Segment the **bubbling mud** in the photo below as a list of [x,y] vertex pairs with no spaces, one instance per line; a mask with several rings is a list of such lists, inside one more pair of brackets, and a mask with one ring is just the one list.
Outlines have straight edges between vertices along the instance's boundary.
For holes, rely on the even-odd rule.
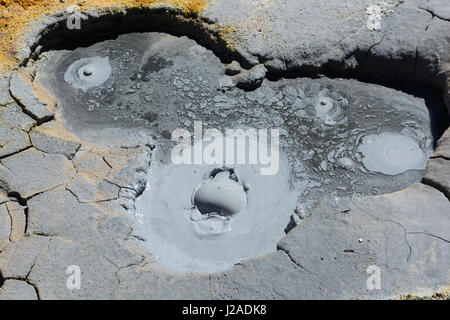
[[[158,33],[125,34],[85,48],[47,52],[37,62],[38,70],[36,80],[56,98],[68,129],[85,140],[97,142],[100,130],[114,128],[118,134],[131,128],[140,128],[157,140],[145,190],[135,203],[136,227],[145,240],[144,245],[153,258],[154,265],[176,273],[222,271],[245,259],[275,251],[278,241],[289,229],[302,221],[318,200],[336,204],[343,198],[394,192],[422,179],[426,160],[433,151],[434,142],[448,126],[448,119],[441,104],[425,91],[423,99],[397,90],[353,80],[318,78],[283,79],[275,82],[266,80],[254,91],[224,88],[225,67],[213,53],[187,38]],[[278,129],[280,134],[278,149],[280,159],[279,170],[272,175],[261,175],[262,164],[213,163],[177,164],[170,156],[176,142],[170,139],[174,130],[195,131],[195,123],[200,121],[207,127],[223,134],[229,129]]]
[[345,116],[344,108],[348,102],[346,99],[341,99],[334,101],[330,97],[324,96],[319,96],[315,105],[316,118],[320,121],[326,126],[332,127],[333,126],[345,123],[347,119]]
[[240,184],[236,177],[234,180],[232,174],[235,178],[234,170],[225,168],[223,170],[217,173],[206,182],[202,183],[195,191],[193,197],[193,203],[202,214],[207,215],[231,216],[244,210],[247,205],[247,197],[244,186]]
[[412,137],[396,133],[388,132],[384,132],[376,135],[369,135],[364,138],[362,143],[359,147],[359,151],[364,155],[362,162],[367,169],[371,171],[380,172],[389,175],[396,175],[409,170],[425,170],[428,157],[424,150],[430,149],[420,146],[418,141]]
[[[275,243],[284,235],[283,227],[296,206],[297,194],[289,182],[289,169],[287,160],[283,157],[278,174],[271,176],[261,176],[259,165],[240,165],[220,167],[216,165],[175,165],[169,162],[154,160],[146,191],[135,203],[141,224],[146,229],[147,245],[158,265],[169,270],[177,272],[212,272],[229,268],[244,259],[273,252]],[[219,172],[211,176],[219,168]],[[238,177],[231,176],[230,172]]]
[[92,87],[98,86],[105,82],[109,78],[111,74],[111,66],[108,57],[94,57],[90,58],[83,58],[76,61],[71,64],[67,70],[64,75],[64,79],[68,84],[77,89],[80,89],[84,91]]

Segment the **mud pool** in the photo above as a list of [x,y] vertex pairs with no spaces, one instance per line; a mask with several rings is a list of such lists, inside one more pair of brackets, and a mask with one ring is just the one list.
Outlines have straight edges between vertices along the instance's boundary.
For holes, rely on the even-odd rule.
[[[416,96],[378,85],[351,80],[322,78],[302,78],[263,82],[257,90],[247,91],[226,86],[233,77],[225,75],[225,66],[215,54],[187,38],[158,33],[124,34],[117,38],[74,50],[60,50],[43,53],[38,61],[39,69],[36,78],[58,101],[59,110],[67,128],[79,137],[96,141],[95,131],[104,128],[141,128],[155,139],[156,143],[146,189],[136,201],[135,221],[146,240],[145,245],[157,265],[173,272],[213,272],[227,269],[245,259],[275,251],[277,242],[291,228],[306,218],[318,199],[327,200],[333,205],[345,207],[345,198],[394,192],[421,180],[428,157],[433,152],[434,144],[448,125],[447,118],[438,99],[426,94]],[[221,132],[231,129],[279,129],[279,167],[274,175],[260,175],[261,164],[216,163],[212,164],[173,164],[170,153],[179,141],[171,141],[173,131],[180,129],[194,133],[199,122],[203,124],[202,130],[215,129]],[[237,67],[236,76],[246,71]]]

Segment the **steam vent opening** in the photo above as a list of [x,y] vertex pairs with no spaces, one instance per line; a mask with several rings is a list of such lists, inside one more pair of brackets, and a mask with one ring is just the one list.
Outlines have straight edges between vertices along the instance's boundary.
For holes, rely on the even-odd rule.
[[[37,70],[35,80],[57,100],[60,115],[69,131],[77,136],[95,143],[101,130],[113,128],[118,133],[138,129],[155,139],[150,169],[146,175],[146,187],[136,200],[133,218],[155,266],[176,273],[208,273],[226,270],[247,259],[271,253],[277,250],[277,243],[292,227],[304,220],[319,200],[337,205],[349,198],[389,193],[405,189],[424,176],[427,160],[434,151],[436,142],[448,125],[448,119],[440,96],[424,89],[403,91],[358,80],[322,77],[270,80],[259,77],[257,67],[249,71],[234,63],[226,66],[213,52],[187,37],[155,32],[123,34],[114,39],[72,49],[56,49],[41,53],[36,62]],[[250,87],[244,85],[254,77],[262,82]]]

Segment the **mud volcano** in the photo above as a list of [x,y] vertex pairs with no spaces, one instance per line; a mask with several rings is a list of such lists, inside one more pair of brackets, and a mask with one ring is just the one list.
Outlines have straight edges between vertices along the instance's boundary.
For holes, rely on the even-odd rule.
[[[57,299],[356,299],[398,298],[409,293],[421,295],[448,291],[450,280],[450,133],[448,116],[450,108],[450,17],[446,1],[407,0],[361,1],[274,0],[268,1],[178,0],[32,1],[0,0],[0,298]],[[79,269],[81,288],[72,278]]]
[[[309,211],[320,200],[335,206],[345,206],[346,198],[389,193],[403,189],[422,179],[428,158],[434,151],[436,142],[449,123],[442,103],[432,93],[425,90],[408,93],[378,85],[352,80],[325,78],[303,78],[263,81],[266,68],[245,70],[236,62],[226,65],[212,52],[186,37],[176,37],[162,32],[124,34],[116,38],[73,50],[55,50],[43,53],[37,63],[38,69],[36,79],[57,101],[66,126],[74,135],[95,143],[101,130],[116,128],[117,132],[138,128],[154,139],[154,148],[145,190],[138,196],[133,214],[139,234],[146,240],[142,244],[152,257],[154,266],[176,273],[213,272],[225,270],[246,259],[274,252],[282,236],[309,215]],[[184,136],[186,147],[175,155],[184,158],[184,163],[175,163],[174,154]]]

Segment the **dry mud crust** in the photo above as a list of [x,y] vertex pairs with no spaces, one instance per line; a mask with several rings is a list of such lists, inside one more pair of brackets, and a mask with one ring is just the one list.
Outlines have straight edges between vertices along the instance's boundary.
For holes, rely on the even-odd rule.
[[[67,141],[66,148],[57,148],[51,153],[47,143],[28,142],[28,131],[39,122],[51,120],[51,116],[29,112],[16,96],[17,109],[9,92],[2,90],[0,94],[0,109],[10,108],[7,114],[19,115],[22,140],[1,158],[3,172],[12,172],[0,176],[0,216],[7,225],[25,226],[8,231],[8,227],[1,229],[0,256],[1,283],[0,297],[59,298],[280,298],[380,298],[393,297],[425,288],[431,290],[448,282],[449,203],[444,194],[448,188],[433,171],[437,167],[447,171],[450,166],[441,160],[439,166],[429,166],[429,178],[404,190],[392,194],[352,200],[350,208],[330,208],[323,204],[318,205],[309,219],[291,231],[279,244],[278,252],[245,261],[225,272],[208,275],[175,276],[149,267],[147,255],[135,245],[140,240],[126,216],[136,196],[141,192],[150,161],[151,141],[127,142],[124,136],[116,137],[108,130],[109,145],[103,148],[83,141],[77,154],[73,155],[75,142],[70,135],[57,135],[51,130],[44,131]],[[234,31],[221,35],[218,53],[229,47],[233,57],[247,68],[263,63],[270,76],[326,73],[364,77],[432,85],[443,92],[449,78],[445,66],[449,61],[449,22],[444,1],[393,1],[391,11],[386,13],[381,30],[375,32],[367,30],[365,9],[370,1],[268,1],[259,6],[250,1],[214,1],[194,23],[205,28],[196,37],[209,40],[223,30]],[[51,40],[52,29],[59,20],[62,31],[64,17],[45,17],[36,23],[19,53],[21,63],[25,64],[45,32]],[[364,282],[368,275],[363,267],[366,263],[380,265],[382,272],[382,290],[367,291]],[[82,290],[67,290],[65,268],[70,264],[78,264],[84,272]],[[448,130],[439,141],[435,157],[448,161]],[[39,164],[47,158],[52,160],[58,169],[57,176],[40,172]],[[0,82],[0,88],[7,88],[11,75],[8,71]],[[89,17],[111,16],[118,15],[92,10]],[[17,178],[22,172],[30,178],[31,184],[27,185]],[[302,240],[303,234],[310,233],[318,241]],[[94,29],[85,29],[91,31],[110,27],[112,22]],[[343,281],[332,281],[335,273],[342,276]],[[74,172],[86,178],[73,181]],[[142,18],[150,12],[144,9]],[[164,10],[157,13],[164,17]],[[43,136],[35,135],[35,141]]]

